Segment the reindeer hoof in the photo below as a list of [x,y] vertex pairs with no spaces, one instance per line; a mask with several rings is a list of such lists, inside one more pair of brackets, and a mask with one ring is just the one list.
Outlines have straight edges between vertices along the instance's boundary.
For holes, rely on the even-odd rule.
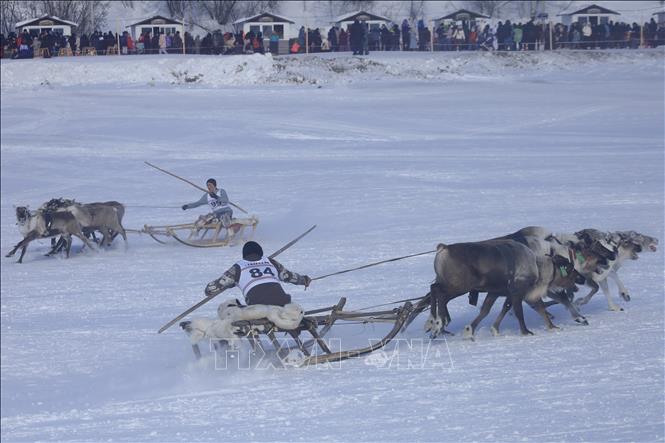
[[493,325],[490,329],[491,332],[493,336],[498,337],[496,336],[500,336],[500,333],[498,329],[494,326]]
[[523,331],[522,330],[522,335],[525,336],[533,335],[535,334],[531,331],[527,329]]
[[618,306],[612,306],[608,308],[610,311],[619,312],[623,312],[624,310],[624,309]]
[[589,323],[585,317],[581,316],[574,319],[577,323],[587,326],[589,325]]
[[439,317],[433,318],[435,317],[430,316],[424,325],[425,331],[430,333],[430,338],[434,338],[439,335],[444,326],[441,318]]
[[622,292],[621,295],[621,296],[624,300],[628,302],[629,300],[630,302],[631,298],[629,294],[627,293]]
[[553,325],[548,328],[549,331],[560,331],[561,329],[561,327],[554,325]]
[[474,340],[474,333],[473,329],[471,325],[468,325],[464,327],[463,333],[463,337],[467,339]]

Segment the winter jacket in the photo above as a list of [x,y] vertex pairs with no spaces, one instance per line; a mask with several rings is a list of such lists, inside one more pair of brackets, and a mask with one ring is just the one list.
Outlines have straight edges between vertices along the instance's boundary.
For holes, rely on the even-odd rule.
[[[270,282],[257,285],[250,289],[246,296],[246,300],[247,304],[256,304],[283,305],[290,303],[291,297],[285,293],[283,289],[279,283]],[[205,294],[209,297],[214,296],[237,285],[240,279],[241,270],[240,265],[236,263],[226,271],[221,277],[207,284],[205,290]],[[278,279],[283,282],[286,282],[297,285],[305,285],[307,280],[304,276],[288,270],[282,265],[274,259],[269,259],[272,264],[278,271]],[[248,257],[248,261],[255,260],[261,260],[259,256]]]
[[513,31],[513,38],[514,42],[518,44],[521,43],[523,36],[523,30],[519,27],[515,27]]
[[[217,199],[219,206],[214,212],[216,213],[221,211],[223,207],[228,209],[229,201],[226,191],[223,189],[218,189]],[[194,202],[185,204],[182,209],[190,209],[208,204],[208,199],[209,193],[205,192],[199,200]]]

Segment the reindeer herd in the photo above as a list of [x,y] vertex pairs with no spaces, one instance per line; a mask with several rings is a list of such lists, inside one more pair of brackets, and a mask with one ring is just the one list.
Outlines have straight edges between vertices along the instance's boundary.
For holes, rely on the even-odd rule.
[[[622,298],[629,302],[630,295],[616,273],[627,259],[636,260],[641,251],[656,251],[658,242],[655,238],[632,231],[604,232],[589,228],[572,234],[554,234],[542,227],[527,227],[509,235],[484,241],[452,244],[439,244],[434,262],[436,278],[428,294],[414,311],[415,315],[430,306],[430,315],[425,324],[426,331],[433,338],[444,332],[451,319],[447,307],[449,301],[468,293],[471,305],[477,304],[478,293],[487,293],[479,314],[464,330],[465,337],[472,338],[481,321],[487,316],[498,297],[506,298],[501,312],[490,330],[497,336],[501,321],[512,307],[523,335],[532,334],[526,326],[522,309],[523,301],[541,315],[548,329],[558,328],[551,321],[552,317],[546,308],[555,303],[563,304],[577,323],[589,324],[577,308],[587,303],[600,287],[605,293],[610,310],[622,310],[613,302],[607,279],[611,278],[616,282]],[[573,302],[574,294],[583,283],[592,289],[586,296]],[[545,303],[544,298],[552,299]]]
[[96,250],[90,239],[97,243],[95,231],[99,231],[102,235],[101,246],[109,246],[115,237],[120,234],[127,245],[126,232],[122,225],[125,208],[121,203],[114,201],[95,203],[83,204],[67,199],[60,198],[48,201],[35,211],[30,211],[27,206],[16,207],[17,224],[21,233],[24,237],[5,257],[11,257],[21,248],[21,252],[18,262],[22,263],[28,244],[34,240],[51,238],[51,250],[45,255],[49,256],[64,249],[68,258],[72,242],[72,236],[78,237],[90,250]]
[[[658,239],[633,231],[603,232],[589,228],[572,234],[555,234],[542,227],[528,227],[508,235],[484,241],[438,245],[434,263],[436,277],[427,294],[416,307],[407,324],[429,307],[430,315],[424,326],[432,338],[449,331],[444,330],[451,320],[447,305],[450,301],[465,294],[469,294],[469,303],[476,306],[479,293],[487,293],[478,315],[464,330],[464,336],[471,338],[498,298],[505,297],[502,309],[491,328],[493,334],[498,334],[500,323],[512,307],[519,324],[522,334],[531,334],[524,321],[522,301],[541,315],[548,329],[556,328],[546,307],[556,303],[563,304],[577,323],[589,324],[578,308],[588,302],[599,289],[603,289],[610,310],[622,310],[613,302],[607,279],[613,279],[623,300],[630,301],[630,295],[616,273],[627,259],[637,260],[639,252],[657,250]],[[90,250],[95,250],[96,230],[102,234],[101,245],[108,246],[119,233],[127,244],[126,232],[122,225],[125,207],[116,201],[84,204],[61,198],[49,200],[34,212],[23,206],[16,208],[17,224],[24,237],[6,256],[10,257],[22,248],[18,263],[22,262],[28,244],[35,239],[51,238],[51,250],[45,255],[52,255],[62,250],[69,256],[73,236],[78,237]],[[578,284],[591,287],[590,292],[579,300],[573,301]]]

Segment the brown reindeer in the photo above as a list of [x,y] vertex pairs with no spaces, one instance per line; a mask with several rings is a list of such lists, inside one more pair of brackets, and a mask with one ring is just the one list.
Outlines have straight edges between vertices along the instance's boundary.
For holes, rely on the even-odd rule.
[[71,236],[73,235],[79,238],[89,247],[93,249],[92,245],[84,236],[80,225],[73,215],[68,212],[56,212],[46,215],[41,211],[30,213],[27,207],[16,207],[17,222],[24,237],[5,257],[9,257],[13,256],[19,248],[22,248],[18,263],[22,263],[28,244],[32,241],[39,238],[48,238],[60,235],[66,239],[66,255],[68,258],[71,246]]

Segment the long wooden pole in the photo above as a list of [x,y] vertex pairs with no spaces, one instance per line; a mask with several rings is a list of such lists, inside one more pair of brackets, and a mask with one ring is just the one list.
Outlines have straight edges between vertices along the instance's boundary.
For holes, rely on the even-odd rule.
[[[214,296],[207,297],[185,311],[167,323],[158,330],[158,333],[161,333],[170,327],[178,321],[183,318],[187,315],[213,299],[217,295],[212,295]],[[317,227],[314,225],[302,234],[297,237],[269,256],[269,258],[273,258],[277,256],[292,246],[301,239]]]
[[[144,161],[145,164],[175,178],[187,183],[196,188],[206,193],[209,193],[209,191],[197,185],[190,181],[183,178],[163,169],[156,166],[146,161]],[[229,201],[229,204],[235,207],[247,215],[248,212],[242,208],[233,203]]]
[[436,250],[429,251],[408,255],[394,258],[381,261],[361,266],[354,268],[341,271],[313,278],[312,277],[312,281],[323,279],[331,276],[338,275],[371,267],[381,264],[400,260],[408,258],[413,257],[429,254],[436,252]]

